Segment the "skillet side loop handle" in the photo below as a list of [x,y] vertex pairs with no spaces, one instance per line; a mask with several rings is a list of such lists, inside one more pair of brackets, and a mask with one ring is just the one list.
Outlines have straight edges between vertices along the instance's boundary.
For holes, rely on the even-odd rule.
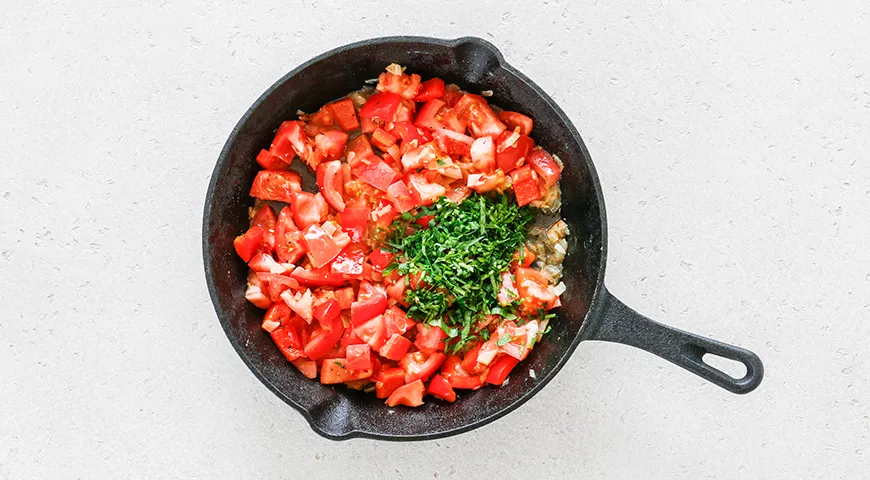
[[[591,333],[590,339],[620,343],[633,346],[655,354],[698,375],[703,378],[734,393],[745,394],[755,389],[761,382],[763,375],[763,364],[757,355],[747,350],[661,324],[638,313],[613,296],[609,291],[605,290],[601,307],[602,319],[598,329]],[[743,363],[747,369],[744,378],[737,379],[709,365],[701,359],[707,353],[716,355]]]

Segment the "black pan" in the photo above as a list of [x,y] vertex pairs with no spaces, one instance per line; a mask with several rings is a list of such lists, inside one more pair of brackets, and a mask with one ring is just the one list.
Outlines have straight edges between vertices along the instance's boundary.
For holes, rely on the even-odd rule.
[[[607,255],[606,220],[601,187],[590,154],[567,116],[550,97],[525,76],[506,63],[496,47],[476,37],[447,40],[417,37],[389,37],[362,41],[327,52],[291,71],[263,94],[242,117],[223,148],[210,182],[204,209],[203,250],[207,283],[218,317],[233,347],[251,370],[273,392],[304,415],[316,432],[331,439],[365,437],[392,440],[432,439],[465,432],[499,418],[528,400],[553,378],[582,340],[601,340],[631,345],[655,354],[730,391],[744,394],[758,387],[763,375],[763,364],[753,352],[657,323],[629,308],[608,292],[603,283]],[[567,289],[551,332],[512,373],[508,385],[461,393],[455,404],[431,400],[420,408],[388,408],[373,395],[307,380],[284,359],[260,325],[263,313],[244,299],[248,268],[235,254],[231,241],[247,228],[247,208],[253,204],[247,192],[259,166],[253,160],[260,148],[267,148],[278,125],[284,120],[296,118],[296,110],[313,111],[325,103],[358,88],[394,61],[425,77],[437,76],[473,92],[493,90],[492,102],[500,107],[528,114],[535,119],[534,140],[566,163],[562,179],[563,201],[562,214],[570,227],[569,252],[564,264]],[[739,361],[748,369],[744,377],[736,379],[703,362],[702,357],[709,353]]]

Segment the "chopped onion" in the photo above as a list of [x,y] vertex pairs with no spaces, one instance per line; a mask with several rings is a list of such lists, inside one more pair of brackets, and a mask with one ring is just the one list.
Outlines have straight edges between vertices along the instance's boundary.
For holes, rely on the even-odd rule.
[[553,293],[557,295],[557,296],[561,296],[566,290],[567,288],[564,283],[565,282],[560,282],[559,284],[554,287],[553,288]]
[[395,63],[392,63],[386,67],[386,71],[395,75],[402,75],[404,71],[404,67],[401,66]]
[[364,81],[364,83],[369,84],[377,84],[379,80],[377,79],[379,78],[372,78]]
[[356,108],[361,108],[365,104],[367,100],[367,96],[366,96],[361,92],[357,91],[350,94],[349,97],[353,103]]
[[545,276],[548,280],[552,282],[561,277],[562,269],[560,265],[548,265],[541,270],[541,274]]
[[567,225],[564,221],[560,219],[551,226],[547,231],[547,239],[551,244],[555,244],[565,237],[567,233]]
[[483,90],[485,91],[481,91],[481,96],[486,97],[490,97],[493,95],[493,91],[491,90]]
[[529,376],[534,379],[536,379],[536,374],[534,370],[535,369],[530,369],[529,372]]

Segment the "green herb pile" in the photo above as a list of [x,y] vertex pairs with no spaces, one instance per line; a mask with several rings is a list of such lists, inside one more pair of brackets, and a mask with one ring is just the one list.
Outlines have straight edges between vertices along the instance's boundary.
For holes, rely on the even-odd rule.
[[[387,267],[386,274],[396,269],[400,275],[419,275],[424,287],[406,290],[405,300],[409,303],[408,314],[413,319],[441,327],[449,335],[448,349],[456,352],[471,340],[489,337],[486,330],[476,331],[475,324],[490,314],[500,315],[507,319],[514,319],[518,300],[507,306],[499,305],[497,298],[501,285],[501,273],[508,270],[512,257],[526,238],[526,231],[536,214],[531,207],[518,207],[511,197],[502,194],[496,197],[475,194],[458,205],[442,196],[432,207],[423,207],[415,216],[407,212],[393,223],[393,231],[384,248],[397,254],[393,264]],[[427,229],[415,224],[416,220],[429,215],[434,216]]]

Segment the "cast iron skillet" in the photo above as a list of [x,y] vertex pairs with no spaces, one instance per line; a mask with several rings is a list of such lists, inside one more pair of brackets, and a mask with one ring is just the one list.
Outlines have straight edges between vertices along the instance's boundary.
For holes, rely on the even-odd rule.
[[[447,40],[418,37],[385,37],[358,42],[329,51],[296,68],[267,90],[242,117],[224,146],[212,176],[205,204],[203,230],[203,252],[208,287],[219,319],[233,347],[256,376],[279,397],[302,413],[317,433],[332,439],[364,437],[392,440],[434,439],[467,431],[502,417],[529,399],[557,374],[581,340],[601,340],[626,344],[654,353],[734,393],[746,393],[758,387],[764,371],[760,359],[749,351],[654,322],[621,303],[603,285],[606,262],[606,220],[601,187],[589,153],[568,117],[545,92],[508,64],[494,46],[476,37]],[[254,158],[261,148],[267,148],[276,129],[283,120],[296,118],[296,110],[310,111],[361,86],[366,79],[374,78],[393,61],[424,77],[438,76],[471,92],[493,90],[493,104],[530,115],[535,121],[533,140],[564,160],[562,214],[570,228],[568,255],[564,264],[567,290],[551,332],[512,373],[508,385],[462,393],[454,405],[432,400],[418,408],[389,408],[372,395],[307,380],[284,359],[260,325],[263,313],[244,299],[248,267],[235,255],[231,240],[247,228],[247,208],[253,203],[247,192],[258,168]],[[742,362],[748,371],[743,378],[735,379],[702,361],[702,355],[710,353]]]

